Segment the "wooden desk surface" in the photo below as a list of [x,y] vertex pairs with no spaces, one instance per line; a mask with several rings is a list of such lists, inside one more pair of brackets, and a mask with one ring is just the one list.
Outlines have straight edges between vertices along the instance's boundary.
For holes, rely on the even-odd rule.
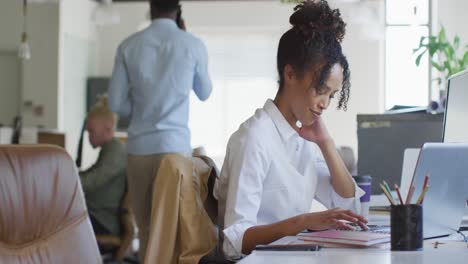
[[66,141],[65,135],[63,132],[47,131],[38,131],[37,137],[37,142],[40,144],[50,144],[59,146],[65,149]]

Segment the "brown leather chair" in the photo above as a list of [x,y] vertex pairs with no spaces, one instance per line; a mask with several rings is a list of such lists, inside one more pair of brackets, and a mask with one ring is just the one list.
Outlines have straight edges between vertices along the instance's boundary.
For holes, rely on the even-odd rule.
[[98,243],[104,248],[111,248],[113,255],[113,259],[119,261],[123,261],[126,253],[134,238],[135,234],[135,228],[133,220],[133,216],[130,209],[129,199],[129,195],[128,190],[122,199],[121,208],[121,214],[120,219],[122,231],[120,235],[98,235],[97,238]]
[[46,145],[33,145],[29,146],[13,145],[0,146],[0,263],[88,263],[93,264],[102,262],[87,211],[80,182],[74,162],[62,148]]

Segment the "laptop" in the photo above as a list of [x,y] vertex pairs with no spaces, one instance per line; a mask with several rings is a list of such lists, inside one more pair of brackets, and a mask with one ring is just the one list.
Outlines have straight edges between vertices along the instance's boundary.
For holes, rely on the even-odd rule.
[[[452,234],[458,230],[464,213],[467,196],[468,184],[468,177],[465,176],[468,171],[468,144],[444,143],[425,143],[419,154],[413,174],[413,183],[416,189],[411,202],[415,203],[421,191],[426,173],[430,175],[429,184],[429,188],[425,196],[423,204],[423,235],[425,239],[430,238],[444,236]],[[372,226],[374,224],[381,225],[385,223],[389,225],[389,216],[379,216],[378,220],[369,219]],[[409,159],[407,162],[409,167],[414,163],[413,159],[417,150],[410,150],[407,154]],[[407,194],[402,194],[404,201]]]
[[[424,221],[423,234],[424,238],[429,238],[443,236],[451,234],[458,230],[465,211],[466,201],[468,198],[468,177],[466,176],[468,172],[468,144],[458,143],[427,143],[422,146],[414,174],[414,185],[416,188],[415,194],[419,194],[423,185],[425,175],[429,173],[429,188],[424,198],[423,207],[423,223]],[[414,195],[412,201],[416,201],[418,195]]]

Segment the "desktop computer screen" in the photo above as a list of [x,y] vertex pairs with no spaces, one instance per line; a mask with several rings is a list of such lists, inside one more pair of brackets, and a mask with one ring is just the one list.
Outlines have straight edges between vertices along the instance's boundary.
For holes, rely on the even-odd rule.
[[448,84],[447,97],[444,120],[443,142],[448,143],[468,143],[468,69],[462,72],[453,76],[448,79]]
[[[448,79],[447,98],[446,103],[444,120],[443,139],[443,143],[468,143],[468,69],[453,76]],[[463,226],[468,225],[465,218],[464,219]],[[468,217],[468,210],[465,210],[466,217]],[[467,204],[468,206],[468,199]]]

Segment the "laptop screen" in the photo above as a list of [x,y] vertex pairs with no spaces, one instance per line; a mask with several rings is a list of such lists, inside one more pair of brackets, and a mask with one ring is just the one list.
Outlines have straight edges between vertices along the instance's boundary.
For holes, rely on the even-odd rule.
[[448,83],[447,97],[444,120],[443,139],[443,143],[468,143],[468,70],[466,70],[449,78]]

